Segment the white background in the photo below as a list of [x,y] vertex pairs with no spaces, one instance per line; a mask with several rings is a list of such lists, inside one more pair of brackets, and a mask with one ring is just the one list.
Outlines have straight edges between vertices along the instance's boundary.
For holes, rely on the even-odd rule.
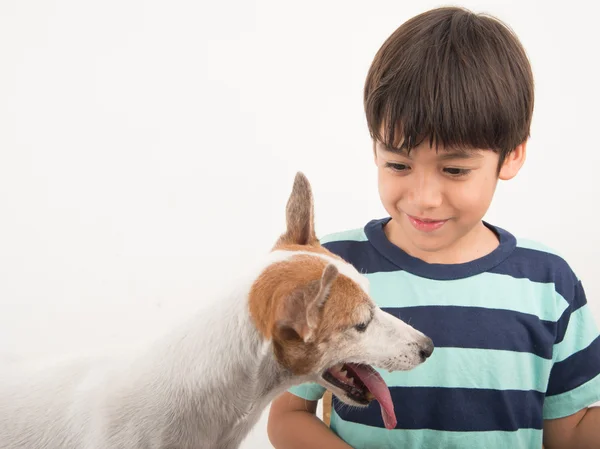
[[[284,208],[295,171],[304,170],[314,187],[318,235],[361,225],[386,214],[378,201],[375,170],[362,105],[362,83],[375,52],[391,32],[408,18],[440,3],[428,1],[282,1],[115,0],[0,0],[0,350],[30,355],[146,341],[151,333],[164,330],[205,302],[217,300],[213,293],[230,280],[231,273],[271,246],[284,226]],[[488,12],[507,22],[518,33],[532,61],[536,83],[536,103],[528,160],[517,179],[501,185],[486,219],[520,236],[534,238],[560,250],[583,280],[593,311],[600,322],[599,232],[598,131],[598,39],[596,18],[583,2],[502,1],[464,1],[475,12]],[[243,447],[270,448],[265,433],[266,414]]]

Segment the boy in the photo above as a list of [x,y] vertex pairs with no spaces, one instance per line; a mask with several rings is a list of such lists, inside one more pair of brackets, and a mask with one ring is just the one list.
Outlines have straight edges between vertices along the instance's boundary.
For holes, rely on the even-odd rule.
[[512,179],[524,163],[534,100],[532,72],[521,43],[500,21],[457,8],[441,8],[423,13],[405,23],[388,38],[374,59],[365,83],[364,102],[378,172],[380,199],[390,217],[369,222],[364,228],[332,235],[322,240],[322,244],[350,262],[370,278],[372,296],[387,312],[397,315],[433,339],[436,349],[428,361],[410,372],[382,373],[391,390],[398,419],[397,429],[385,430],[376,401],[362,409],[345,406],[334,398],[330,429],[314,416],[324,388],[310,384],[291,389],[272,403],[268,428],[271,443],[278,449],[343,448],[536,448],[557,449],[600,448],[600,408],[589,406],[600,400],[600,339],[580,281],[563,258],[535,242],[518,240],[509,232],[481,221],[491,202],[498,179]]

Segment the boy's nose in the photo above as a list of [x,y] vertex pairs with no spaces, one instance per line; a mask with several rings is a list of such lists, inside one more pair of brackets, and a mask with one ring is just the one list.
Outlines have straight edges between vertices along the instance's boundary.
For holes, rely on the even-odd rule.
[[440,187],[437,182],[430,177],[423,176],[421,179],[417,180],[411,190],[411,199],[414,205],[417,210],[425,210],[438,207],[442,204],[442,198],[443,196],[441,192]]

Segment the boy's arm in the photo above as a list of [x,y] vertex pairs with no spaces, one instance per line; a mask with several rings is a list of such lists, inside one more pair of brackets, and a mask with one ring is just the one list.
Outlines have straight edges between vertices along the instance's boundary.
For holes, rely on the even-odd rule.
[[270,408],[268,423],[268,434],[271,444],[278,449],[321,449],[325,447],[329,449],[353,449],[327,427],[316,415],[317,401],[306,400],[289,392],[285,392],[273,401]]
[[543,440],[545,449],[596,449],[600,448],[600,407],[591,407],[582,410],[570,416],[562,418],[547,420],[544,423],[544,435]]
[[556,324],[562,337],[554,346],[553,355],[554,362],[551,371],[543,408],[544,412],[543,441],[545,449],[600,449],[600,407],[591,405],[600,400],[600,333],[588,303],[581,281],[577,280],[571,293],[567,295],[570,289],[563,291],[570,305]]

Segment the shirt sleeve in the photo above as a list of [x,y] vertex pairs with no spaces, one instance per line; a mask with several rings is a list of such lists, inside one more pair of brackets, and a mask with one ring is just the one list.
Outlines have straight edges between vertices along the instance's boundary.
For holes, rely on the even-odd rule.
[[543,410],[543,419],[554,419],[569,416],[600,401],[600,338],[597,324],[587,301],[584,289],[580,280],[575,279],[573,288],[569,298],[565,298],[569,305],[557,323],[557,340],[554,345],[553,352],[553,364],[550,374]]
[[292,387],[287,391],[306,400],[316,401],[322,398],[326,390],[324,387],[317,383],[307,383]]

